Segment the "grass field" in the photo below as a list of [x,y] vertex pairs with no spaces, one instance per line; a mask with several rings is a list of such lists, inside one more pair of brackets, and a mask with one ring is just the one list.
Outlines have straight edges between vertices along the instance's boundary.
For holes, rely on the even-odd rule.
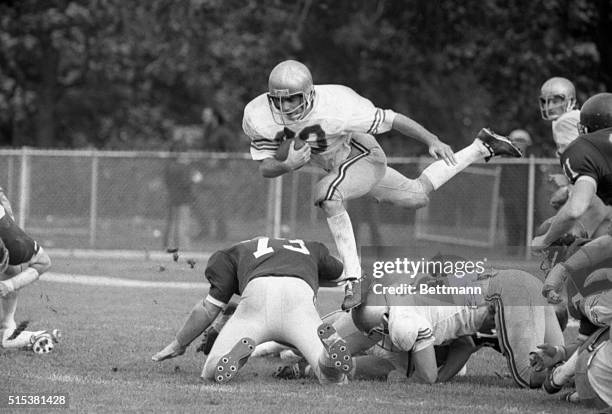
[[[212,412],[216,413],[321,412],[369,413],[373,412],[450,413],[578,413],[591,411],[570,406],[543,392],[517,389],[508,377],[504,357],[490,350],[481,351],[469,363],[467,376],[447,384],[428,386],[355,381],[343,387],[323,388],[312,380],[277,380],[271,375],[279,360],[252,358],[233,383],[221,385],[200,382],[199,375],[204,362],[202,354],[196,354],[194,345],[182,357],[155,364],[149,358],[171,340],[196,301],[205,295],[206,289],[193,283],[203,283],[204,261],[191,268],[184,260],[118,260],[55,258],[52,273],[106,276],[112,279],[122,278],[148,282],[148,286],[121,287],[99,284],[59,283],[53,274],[43,276],[40,281],[21,292],[17,320],[31,320],[30,329],[60,328],[65,335],[52,354],[39,356],[23,351],[0,351],[0,412],[24,412],[24,408],[12,408],[7,405],[7,395],[68,393],[70,412]],[[339,306],[342,295],[339,291],[321,290],[319,304],[322,314]],[[158,284],[165,287],[150,287],[150,282],[189,282],[193,285]]]

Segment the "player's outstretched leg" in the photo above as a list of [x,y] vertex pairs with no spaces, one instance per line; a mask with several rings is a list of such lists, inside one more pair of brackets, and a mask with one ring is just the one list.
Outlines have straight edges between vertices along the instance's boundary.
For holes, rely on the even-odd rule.
[[347,344],[337,333],[334,327],[329,323],[325,322],[317,328],[317,333],[326,351],[319,360],[319,368],[322,374],[328,379],[333,382],[340,383],[344,383],[348,381],[348,375],[353,368],[353,360]]
[[234,346],[231,351],[219,359],[215,369],[215,381],[219,383],[225,383],[231,380],[237,373],[240,368],[245,364],[249,357],[255,349],[256,345],[253,339],[246,337],[239,340]]
[[521,151],[515,146],[507,138],[497,134],[486,128],[482,128],[478,133],[472,144],[455,153],[456,164],[448,166],[442,159],[434,162],[424,169],[419,178],[423,183],[423,191],[427,194],[439,188],[471,164],[483,160],[487,161],[492,157],[497,156],[522,157]]

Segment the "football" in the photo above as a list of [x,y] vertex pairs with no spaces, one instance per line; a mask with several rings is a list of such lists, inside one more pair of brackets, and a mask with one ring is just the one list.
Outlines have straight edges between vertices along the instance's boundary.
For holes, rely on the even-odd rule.
[[306,146],[306,141],[302,140],[298,138],[291,138],[287,139],[281,143],[275,155],[275,158],[280,161],[285,161],[287,158],[290,146],[290,145],[294,145],[294,149],[297,150],[301,149],[305,144]]

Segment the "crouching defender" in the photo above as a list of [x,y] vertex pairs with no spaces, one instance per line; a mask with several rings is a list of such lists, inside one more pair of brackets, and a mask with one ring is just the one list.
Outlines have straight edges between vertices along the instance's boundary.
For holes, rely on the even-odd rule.
[[13,219],[10,204],[0,188],[0,252],[0,316],[0,348],[7,349],[30,349],[39,354],[49,353],[60,339],[60,332],[56,329],[49,331],[26,331],[28,322],[22,322],[18,327],[15,318],[19,290],[35,281],[50,268],[51,262],[49,257],[41,246],[16,225]]
[[315,307],[314,300],[319,287],[319,280],[330,281],[338,279],[342,273],[342,263],[329,254],[327,247],[319,242],[262,237],[246,241],[214,253],[209,260],[205,272],[206,277],[210,283],[210,289],[205,299],[196,304],[187,320],[178,332],[175,339],[165,348],[153,356],[153,361],[161,361],[183,354],[189,344],[207,329],[234,294],[240,295],[241,299],[233,315],[226,323],[213,344],[202,372],[202,378],[223,383],[231,380],[245,363],[257,345],[265,341],[276,341],[292,345],[299,350],[314,368],[317,377],[322,384],[334,383],[341,384],[347,381],[346,373],[352,369],[352,359],[344,340],[340,338],[331,324],[323,323]]

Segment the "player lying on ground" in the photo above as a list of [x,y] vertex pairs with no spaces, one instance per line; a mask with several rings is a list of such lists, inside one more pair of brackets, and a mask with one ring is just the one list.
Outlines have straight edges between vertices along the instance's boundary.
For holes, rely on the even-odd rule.
[[49,331],[26,331],[27,321],[17,326],[15,318],[19,290],[35,281],[50,268],[51,262],[49,257],[41,246],[16,225],[10,213],[12,211],[10,204],[0,189],[1,196],[0,215],[0,336],[0,347],[6,349],[30,349],[37,353],[49,353],[60,339],[60,332],[56,329]]
[[[414,374],[414,380],[428,383],[448,381],[458,373],[473,353],[485,345],[493,347],[505,355],[512,377],[518,386],[536,388],[544,382],[545,372],[537,371],[531,366],[530,353],[536,350],[536,346],[546,342],[559,346],[563,346],[563,337],[557,316],[552,308],[539,295],[542,284],[536,277],[519,270],[500,270],[492,273],[490,277],[478,281],[486,294],[484,298],[470,297],[468,306],[433,306],[430,298],[419,295],[391,299],[400,301],[401,305],[374,306],[366,304],[354,309],[351,317],[344,313],[334,313],[329,316],[338,332],[347,342],[351,354],[356,355],[367,351],[368,357],[354,357],[354,369],[350,375],[357,378],[378,377],[386,375],[393,369],[395,378]],[[304,374],[304,364],[291,364],[289,368],[281,368],[281,376]],[[442,279],[459,279],[442,275]],[[496,336],[490,335],[495,327]],[[387,360],[387,364],[381,363],[381,359]],[[413,306],[404,306],[409,302]]]
[[227,322],[214,342],[201,374],[202,378],[223,383],[232,379],[247,360],[257,345],[266,341],[277,341],[290,344],[300,351],[313,367],[316,375],[321,383],[345,383],[352,366],[352,358],[343,339],[338,336],[332,326],[322,322],[314,305],[314,300],[319,287],[319,280],[330,281],[338,279],[342,272],[342,264],[330,254],[326,246],[319,242],[262,237],[240,243],[213,253],[204,272],[211,286],[207,296],[196,304],[189,317],[168,346],[152,357],[155,362],[182,355],[191,342],[197,338],[212,322],[235,294],[240,295],[241,299],[233,315]]
[[492,272],[491,276],[478,281],[486,293],[483,300],[461,306],[432,306],[430,299],[420,295],[409,295],[398,302],[414,302],[409,306],[389,304],[381,319],[376,317],[380,310],[374,309],[374,318],[366,315],[370,311],[367,305],[352,312],[355,323],[365,333],[387,329],[393,345],[403,351],[409,352],[417,374],[428,382],[446,380],[454,375],[465,363],[476,347],[464,346],[462,350],[457,349],[457,355],[448,357],[453,363],[446,366],[445,371],[438,372],[433,345],[439,345],[461,337],[491,332],[490,318],[493,318],[500,350],[506,357],[512,378],[519,387],[537,388],[542,385],[545,375],[536,371],[530,366],[529,355],[538,345],[544,342],[563,346],[563,335],[553,308],[537,294],[542,284],[537,278],[523,271],[512,269]]
[[[346,86],[338,85],[314,85],[310,70],[300,62],[288,60],[278,64],[270,73],[267,93],[261,94],[246,105],[243,120],[243,130],[251,139],[251,154],[253,159],[260,162],[260,171],[264,177],[276,177],[298,169],[310,162],[328,173],[317,183],[315,204],[323,210],[345,268],[344,277],[347,281],[345,298],[342,304],[344,310],[355,307],[361,302],[359,282],[362,272],[350,218],[344,206],[345,201],[367,195],[381,202],[388,202],[408,208],[420,208],[428,203],[430,194],[472,163],[500,155],[520,157],[522,153],[509,140],[486,129],[481,130],[472,144],[456,153],[435,135],[413,120],[402,114],[376,107],[368,100]],[[430,155],[439,160],[427,167],[417,179],[409,179],[387,165],[386,156],[374,136],[392,130],[418,140],[428,145]],[[301,146],[288,145],[288,153],[281,155],[279,149],[285,139],[295,139]]]

